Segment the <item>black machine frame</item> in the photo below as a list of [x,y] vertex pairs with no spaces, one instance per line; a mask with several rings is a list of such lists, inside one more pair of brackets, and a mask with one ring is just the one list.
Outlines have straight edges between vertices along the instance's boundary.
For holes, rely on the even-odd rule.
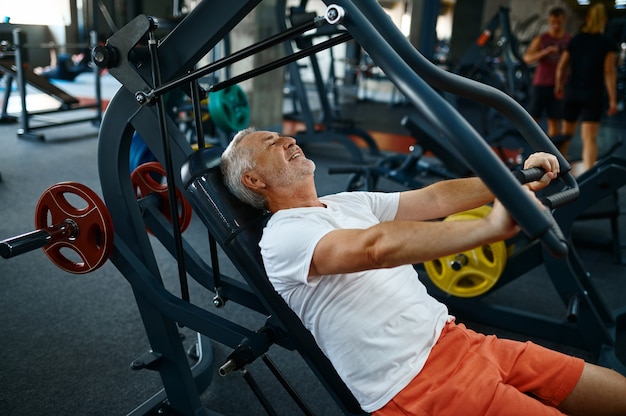
[[[434,88],[444,90],[492,106],[508,117],[533,149],[557,154],[561,165],[563,189],[558,192],[554,205],[577,196],[580,188],[569,172],[570,166],[531,117],[505,93],[439,69],[426,60],[395,27],[375,0],[328,0],[325,15],[196,70],[195,65],[262,1],[231,0],[226,8],[221,2],[204,0],[161,41],[153,38],[158,22],[142,14],[114,34],[104,46],[94,49],[94,60],[122,83],[103,117],[99,137],[98,160],[102,192],[116,229],[114,249],[110,259],[131,284],[150,344],[150,351],[136,361],[136,367],[159,371],[164,389],[132,413],[145,415],[157,409],[185,415],[210,414],[199,398],[210,381],[210,362],[191,367],[179,335],[179,325],[198,332],[198,348],[209,361],[208,338],[234,349],[232,355],[220,368],[220,374],[240,369],[260,356],[272,368],[265,354],[274,344],[299,352],[346,415],[364,413],[305,328],[266,281],[255,240],[266,216],[245,206],[214,186],[219,182],[219,158],[214,148],[195,153],[173,121],[166,116],[159,97],[173,88],[181,88],[197,99],[206,92],[198,89],[196,79],[267,47],[296,36],[317,25],[342,24],[349,35],[338,40],[355,38],[429,124],[458,150],[462,149],[463,163],[479,176],[507,207],[532,242],[533,251],[549,263],[575,270],[567,283],[567,299],[577,298],[578,321],[565,324],[568,333],[601,334],[589,347],[601,359],[609,355],[608,363],[626,373],[622,363],[615,359],[616,325],[621,317],[599,303],[591,287],[578,279],[581,264],[551,216],[546,214],[525,195],[520,184],[479,135]],[[130,142],[137,131],[158,160],[166,167],[168,184],[173,184],[187,196],[208,230],[212,253],[210,265],[180,236],[175,215],[171,225],[158,210],[163,202],[153,195],[137,200],[129,174]],[[247,329],[189,301],[187,274],[215,295],[215,306],[223,306],[226,301],[235,302],[268,317],[263,328]],[[178,262],[181,285],[180,297],[166,290],[145,224]],[[218,243],[234,261],[245,279],[244,283],[220,273],[214,249]],[[313,49],[211,86],[214,91],[285,64],[321,49]],[[274,413],[271,405],[261,400],[268,413]],[[615,183],[606,188],[607,194],[621,184]],[[304,413],[309,413],[305,404],[300,403]],[[297,403],[297,394],[289,389]]]
[[[317,56],[313,53],[309,57],[309,66],[314,78],[316,97],[320,104],[320,115],[317,120],[313,114],[306,87],[301,74],[301,64],[296,62],[288,64],[289,81],[295,91],[300,108],[299,113],[306,129],[296,132],[295,137],[299,143],[304,144],[308,141],[318,142],[323,141],[340,143],[346,146],[355,162],[364,162],[363,153],[349,136],[356,136],[363,140],[367,145],[371,156],[380,156],[380,151],[375,141],[368,132],[353,125],[350,121],[342,120],[338,111],[338,94],[336,84],[331,87],[325,82]],[[294,55],[296,48],[302,49],[312,46],[315,40],[321,38],[328,38],[341,34],[344,30],[338,25],[324,25],[313,32],[296,38],[294,42],[285,42],[284,46],[286,55]],[[308,12],[306,8],[308,0],[301,0],[299,6],[287,8],[287,0],[279,0],[276,7],[276,16],[279,23],[279,28],[284,31],[288,31],[287,18],[291,23],[291,27],[295,26],[297,22],[316,12]],[[331,63],[328,78],[328,83],[336,83],[336,78],[334,67],[332,48],[329,48]],[[333,94],[334,102],[329,99],[329,91]]]

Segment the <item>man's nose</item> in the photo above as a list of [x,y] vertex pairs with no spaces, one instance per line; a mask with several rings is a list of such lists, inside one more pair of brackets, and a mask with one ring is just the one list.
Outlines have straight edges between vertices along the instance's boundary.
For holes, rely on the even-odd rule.
[[292,146],[296,143],[295,139],[291,137],[284,136],[279,140],[282,140],[282,145],[286,148],[288,148]]

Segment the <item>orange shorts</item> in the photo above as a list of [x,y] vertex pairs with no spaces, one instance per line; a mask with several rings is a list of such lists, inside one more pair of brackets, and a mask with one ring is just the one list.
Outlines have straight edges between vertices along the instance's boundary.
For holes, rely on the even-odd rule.
[[444,329],[419,375],[387,404],[372,415],[376,416],[477,415],[483,416],[534,415],[562,415],[555,407],[573,390],[582,373],[584,361],[539,346],[531,342],[519,342],[478,334],[461,324],[449,323]]

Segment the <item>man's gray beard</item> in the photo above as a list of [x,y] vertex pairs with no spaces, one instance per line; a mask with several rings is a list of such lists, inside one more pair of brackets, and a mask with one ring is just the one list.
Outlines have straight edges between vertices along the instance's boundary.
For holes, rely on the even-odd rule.
[[295,170],[291,170],[287,171],[283,170],[278,172],[268,172],[269,181],[268,182],[273,184],[276,186],[283,186],[298,182],[307,176],[314,174],[316,167],[315,163],[311,160],[307,158],[306,163],[308,164],[300,166],[301,169]]

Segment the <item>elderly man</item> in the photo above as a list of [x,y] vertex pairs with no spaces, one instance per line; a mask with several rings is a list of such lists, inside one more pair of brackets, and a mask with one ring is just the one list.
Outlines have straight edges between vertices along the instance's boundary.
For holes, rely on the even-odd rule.
[[[519,232],[519,228],[478,177],[443,181],[421,189],[395,193],[355,192],[318,197],[314,181],[315,163],[307,158],[294,139],[274,132],[246,129],[236,135],[222,156],[222,168],[227,186],[240,200],[273,213],[264,231],[260,244],[264,264],[271,283],[309,330],[365,411],[378,415],[553,415],[626,414],[626,378],[615,372],[533,344],[500,339],[476,333],[455,322],[445,306],[427,294],[412,265],[512,237]],[[525,167],[541,167],[547,172],[540,181],[528,185],[527,193],[542,188],[558,175],[559,167],[555,156],[536,152],[526,160]],[[453,213],[477,207],[494,201],[491,214],[478,220],[448,222],[432,221]]]

